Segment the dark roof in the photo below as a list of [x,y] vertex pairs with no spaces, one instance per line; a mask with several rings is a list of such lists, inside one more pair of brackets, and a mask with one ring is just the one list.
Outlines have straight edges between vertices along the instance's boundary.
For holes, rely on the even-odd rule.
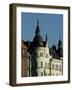
[[[59,53],[57,49],[53,48],[49,48],[49,53],[52,57],[56,59],[60,59],[61,57],[60,58]],[[27,48],[28,46],[28,50],[31,50],[35,49],[34,42],[28,41],[22,41]],[[43,41],[43,47],[45,47],[46,43],[46,41]]]

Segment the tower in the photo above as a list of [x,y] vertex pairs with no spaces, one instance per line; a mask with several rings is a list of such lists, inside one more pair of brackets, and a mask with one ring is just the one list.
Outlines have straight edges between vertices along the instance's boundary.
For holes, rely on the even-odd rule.
[[50,57],[48,45],[48,38],[46,33],[45,45],[45,53],[46,57]]
[[[33,39],[33,43],[32,54],[32,61],[31,59],[32,65],[32,69],[31,67],[32,71],[31,69],[32,76],[41,76],[41,71],[40,73],[41,68],[43,68],[44,52],[44,48],[43,37],[42,39],[39,25],[39,21],[37,19],[37,24],[35,32],[35,35]],[[40,68],[39,69],[39,67],[40,67]],[[43,73],[42,74],[43,76]]]
[[48,42],[47,33],[46,35],[45,46],[46,47],[48,47]]
[[34,47],[43,47],[43,40],[40,34],[41,32],[40,33],[39,21],[37,19],[37,24],[35,34],[35,36],[33,40]]
[[63,41],[59,40],[58,45],[58,54],[59,58],[63,57],[63,53],[62,42]]

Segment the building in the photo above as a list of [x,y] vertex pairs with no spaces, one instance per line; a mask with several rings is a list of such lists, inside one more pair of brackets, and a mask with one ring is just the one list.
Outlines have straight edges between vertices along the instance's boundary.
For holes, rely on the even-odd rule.
[[21,65],[22,63],[21,68],[21,75],[22,77],[26,77],[29,76],[29,52],[27,52],[28,48],[24,43],[24,41],[22,41],[21,44],[21,58],[22,56]]
[[27,46],[25,47],[28,47],[28,51],[29,55],[28,59],[29,61],[28,60],[29,66],[29,71],[28,69],[29,75],[30,76],[53,76],[51,75],[56,76],[54,75],[58,76],[56,75],[62,75],[63,73],[63,59],[62,58],[63,56],[62,43],[60,39],[58,43],[58,48],[57,50],[55,45],[51,46],[53,47],[51,48],[48,47],[48,43],[47,34],[46,37],[45,42],[43,39],[40,33],[39,21],[37,21],[36,32],[35,30],[35,35],[32,42],[31,41],[27,41],[23,43]]

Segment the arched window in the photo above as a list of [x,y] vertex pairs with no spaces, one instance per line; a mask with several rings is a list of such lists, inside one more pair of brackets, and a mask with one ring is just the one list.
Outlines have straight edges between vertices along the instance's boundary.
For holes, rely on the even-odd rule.
[[43,66],[43,62],[41,60],[41,69]]

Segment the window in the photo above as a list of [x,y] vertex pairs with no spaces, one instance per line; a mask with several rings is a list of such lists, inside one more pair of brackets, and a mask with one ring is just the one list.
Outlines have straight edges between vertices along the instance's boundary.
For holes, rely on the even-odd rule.
[[45,76],[47,76],[47,73],[45,73]]
[[46,62],[45,64],[45,68],[48,68],[48,66]]
[[60,64],[59,68],[60,72],[62,70],[62,66]]
[[41,69],[43,66],[43,62],[41,60]]
[[46,58],[48,58],[48,54],[46,54]]
[[56,63],[56,70],[58,70],[58,65]]
[[41,72],[41,76],[43,76],[43,72]]
[[44,70],[44,76],[47,76],[47,73],[45,69]]
[[40,56],[43,57],[43,53],[41,52],[40,51]]
[[48,62],[48,68],[50,68],[50,64]]
[[52,69],[54,69],[54,64],[52,64]]

